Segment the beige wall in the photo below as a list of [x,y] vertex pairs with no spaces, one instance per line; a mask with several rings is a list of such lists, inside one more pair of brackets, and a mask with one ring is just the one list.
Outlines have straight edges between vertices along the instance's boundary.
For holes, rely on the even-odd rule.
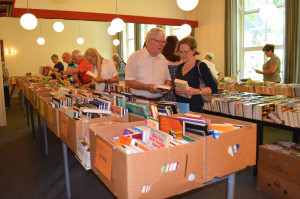
[[216,70],[224,75],[224,68],[225,60],[224,56],[225,42],[224,37],[225,39],[225,0],[199,0],[198,15],[198,23],[200,27],[196,28],[195,34],[198,44],[198,50],[202,54],[198,57],[202,59],[205,52],[212,52],[215,56],[214,62],[216,66]]
[[[27,72],[37,73],[39,65],[52,65],[50,57],[53,53],[57,53],[60,57],[64,51],[71,51],[75,49],[84,50],[89,47],[95,47],[106,58],[111,59],[112,52],[116,52],[116,48],[112,46],[113,37],[109,36],[106,31],[109,24],[108,22],[94,22],[86,21],[81,23],[81,34],[85,36],[85,41],[84,45],[77,45],[76,40],[78,33],[78,21],[67,20],[63,20],[65,24],[65,30],[61,33],[57,33],[53,31],[52,26],[54,20],[46,19],[42,19],[42,33],[46,40],[45,46],[40,46],[35,42],[39,34],[39,27],[31,31],[24,30],[19,23],[19,19],[15,18],[0,18],[0,39],[3,39],[5,47],[11,48],[16,48],[17,52],[16,55],[12,55],[6,56],[7,65],[12,75],[23,75]],[[218,71],[224,73],[224,27],[225,5],[225,0],[200,0],[197,8],[192,11],[186,13],[179,9],[175,0],[118,0],[118,14],[153,17],[184,19],[186,14],[186,20],[198,20],[199,26],[195,32],[195,36],[198,42],[198,48],[201,54],[198,58],[202,59],[204,53],[209,51],[215,54],[215,63]],[[89,0],[88,4],[78,0],[57,0],[57,10],[64,10],[115,14],[115,0]],[[29,8],[40,9],[47,9],[56,10],[55,0],[44,1],[36,0],[29,0]],[[16,0],[15,7],[20,8],[26,7],[26,0]]]
[[[30,31],[22,28],[19,21],[19,18],[0,18],[0,25],[1,29],[0,34],[0,39],[4,40],[4,47],[9,49],[13,48],[17,51],[15,55],[7,54],[5,56],[6,65],[10,72],[10,76],[23,75],[27,72],[30,72],[37,75],[39,66],[47,65],[54,66],[50,58],[52,54],[56,54],[60,57],[60,61],[62,61],[61,56],[64,51],[71,52],[76,49],[81,50],[83,54],[87,48],[92,47],[96,48],[104,58],[111,59],[113,52],[112,41],[112,37],[108,35],[106,31],[109,24],[108,22],[94,22],[90,21],[80,22],[81,30],[81,35],[85,38],[85,43],[82,45],[77,44],[76,40],[79,33],[79,21],[71,20],[64,20],[65,30],[60,33],[55,32],[52,27],[54,20],[48,19],[38,19],[42,27],[42,36],[45,38],[46,42],[43,46],[38,45],[36,41],[40,34],[39,26],[35,29]],[[65,67],[66,69],[66,63],[64,63]]]
[[[172,18],[177,19],[185,19],[185,13],[179,9],[177,5],[176,0],[118,0],[118,14],[125,15],[143,16],[152,17]],[[116,0],[90,0],[86,1],[78,0],[29,0],[29,8],[36,9],[60,10],[85,12],[102,13],[116,14]],[[18,8],[27,8],[27,0],[16,0],[15,7]],[[194,10],[187,13],[187,19],[193,20],[197,20],[197,12],[198,11]]]

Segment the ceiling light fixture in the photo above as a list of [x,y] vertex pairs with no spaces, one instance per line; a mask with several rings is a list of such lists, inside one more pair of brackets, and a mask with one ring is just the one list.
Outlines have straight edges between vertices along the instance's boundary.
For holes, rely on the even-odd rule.
[[118,14],[117,5],[117,3],[118,5],[117,0],[116,1],[116,10],[117,18],[113,19],[111,23],[111,26],[116,32],[120,32],[124,30],[125,25],[124,21],[120,18],[118,18]]
[[117,46],[121,43],[120,42],[118,39],[114,39],[113,42],[114,45]]
[[180,26],[180,31],[181,33],[184,37],[190,35],[190,34],[192,30],[191,26],[190,25],[186,23],[186,12],[185,14],[185,23],[184,24]]
[[199,0],[177,0],[177,4],[179,8],[185,11],[190,11],[194,9],[198,4]]
[[44,45],[45,44],[45,40],[42,36],[41,38],[41,19],[40,22],[40,37],[37,38],[37,43],[40,45]]
[[29,30],[33,30],[37,25],[37,19],[33,14],[29,13],[29,11],[28,0],[27,1],[27,13],[22,15],[20,19],[21,26],[25,29]]
[[77,38],[77,42],[80,46],[81,45],[84,43],[84,40],[81,36],[80,28],[81,30],[80,25],[80,20],[79,22],[79,37]]
[[[62,22],[58,21],[54,23],[53,26],[54,30],[57,32],[62,32],[64,29],[64,24]],[[55,1],[56,5],[56,11],[58,11],[57,6],[57,0]]]

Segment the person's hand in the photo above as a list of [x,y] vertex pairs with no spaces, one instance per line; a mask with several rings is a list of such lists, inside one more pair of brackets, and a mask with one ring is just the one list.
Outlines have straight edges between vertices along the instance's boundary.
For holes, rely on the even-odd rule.
[[147,87],[147,91],[149,91],[151,93],[155,94],[156,93],[160,93],[160,91],[156,89],[154,84],[148,84]]
[[58,79],[63,75],[61,73],[56,73],[56,79]]
[[95,80],[95,82],[100,83],[105,83],[105,80],[103,78],[97,77]]
[[183,92],[185,95],[190,97],[194,95],[198,95],[199,93],[199,89],[191,88],[193,87],[188,87],[188,89],[187,89]]
[[255,72],[261,74],[262,74],[262,71],[255,69]]
[[84,85],[83,84],[82,89],[86,89],[85,90],[89,88],[90,87],[90,83],[88,83]]

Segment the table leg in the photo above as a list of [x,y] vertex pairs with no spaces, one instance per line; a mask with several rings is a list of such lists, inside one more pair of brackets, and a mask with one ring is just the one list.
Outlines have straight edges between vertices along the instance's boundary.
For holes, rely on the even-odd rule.
[[235,173],[233,173],[229,175],[228,178],[228,182],[227,195],[227,199],[234,199],[235,182]]
[[295,129],[294,127],[293,132],[293,142],[298,143],[299,143],[299,136],[300,132],[299,134],[299,128]]
[[38,114],[38,123],[39,133],[40,147],[41,157],[44,158],[43,151],[43,143],[42,134],[41,123],[40,119],[40,115],[38,112],[37,116]]
[[34,121],[33,110],[32,104],[29,102],[30,106],[31,121],[32,129],[33,139],[35,139],[36,138],[35,133]]
[[29,119],[28,106],[28,101],[26,97],[25,98],[25,104],[26,110],[27,122],[27,126],[29,126]]
[[65,177],[66,184],[67,196],[68,199],[71,199],[71,191],[70,184],[69,171],[68,160],[67,147],[64,142],[62,142],[63,154],[64,167]]
[[47,132],[47,127],[46,122],[43,118],[44,135],[45,148],[45,152],[48,157],[49,152],[48,154],[48,147]]

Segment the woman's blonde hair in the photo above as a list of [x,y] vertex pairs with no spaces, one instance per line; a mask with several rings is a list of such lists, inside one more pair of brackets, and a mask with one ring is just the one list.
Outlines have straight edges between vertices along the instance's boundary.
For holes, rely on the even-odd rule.
[[96,62],[97,69],[99,72],[99,77],[101,74],[101,67],[103,59],[104,59],[100,54],[95,48],[88,48],[85,52],[84,57],[87,61],[91,61],[93,57],[97,56],[97,64]]

